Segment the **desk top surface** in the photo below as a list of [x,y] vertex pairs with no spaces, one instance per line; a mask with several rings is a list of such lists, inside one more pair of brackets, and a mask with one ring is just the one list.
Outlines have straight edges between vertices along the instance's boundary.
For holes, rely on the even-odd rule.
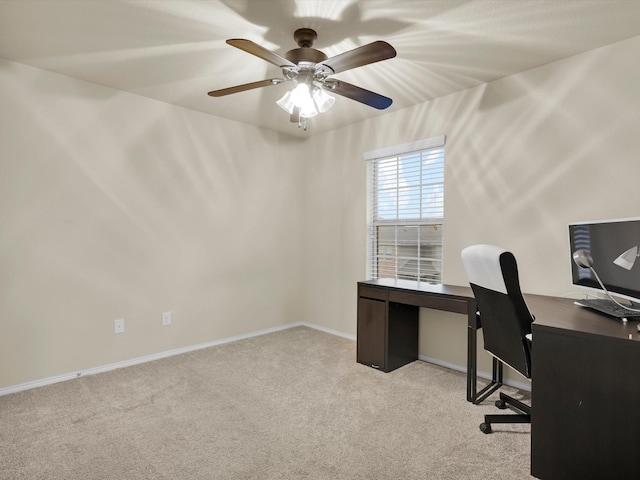
[[[636,320],[630,320],[626,323],[591,310],[574,304],[575,299],[529,294],[523,295],[531,312],[536,317],[533,325],[534,335],[536,330],[552,330],[559,334],[564,330],[567,335],[596,335],[631,341],[640,342],[640,334],[637,329],[640,322]],[[399,279],[373,279],[357,283],[377,287],[382,287],[466,299],[474,299],[473,292],[470,287],[422,282]]]
[[640,334],[637,329],[639,320],[630,320],[625,323],[620,320],[574,304],[575,299],[532,295],[525,295],[526,302],[535,319],[533,326],[534,338],[536,330],[553,330],[560,334],[562,330],[571,335],[594,335],[610,337],[614,339],[623,339],[629,341],[640,342]]
[[467,286],[459,286],[416,281],[400,279],[383,278],[358,282],[359,284],[403,290],[428,294],[445,295],[451,297],[457,297],[463,299],[474,299],[473,291]]

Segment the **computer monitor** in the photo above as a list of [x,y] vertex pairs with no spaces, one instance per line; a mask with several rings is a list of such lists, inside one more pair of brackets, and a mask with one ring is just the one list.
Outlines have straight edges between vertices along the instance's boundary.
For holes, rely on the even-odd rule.
[[[606,289],[611,293],[636,302],[640,302],[640,259],[636,260],[640,251],[640,218],[628,218],[630,219],[607,220],[575,223],[569,224],[570,254],[578,250],[586,250],[593,259],[593,267]],[[571,258],[572,284],[593,291],[603,292],[591,269],[578,267]]]

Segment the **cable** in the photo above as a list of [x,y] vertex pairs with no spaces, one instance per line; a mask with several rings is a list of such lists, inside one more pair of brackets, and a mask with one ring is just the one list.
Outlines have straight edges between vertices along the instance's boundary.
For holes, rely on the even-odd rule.
[[588,268],[592,271],[601,287],[607,296],[617,305],[627,310],[635,312],[640,312],[640,309],[635,309],[627,306],[620,303],[610,294],[601,281],[597,273],[593,267],[589,266]]
[[593,266],[593,259],[587,251],[582,249],[576,251],[572,254],[572,258],[578,267],[585,268],[589,268],[594,275],[602,289],[609,298],[613,302],[620,307],[629,311],[640,312],[640,309],[635,309],[622,304],[617,301],[608,291],[600,279],[598,275]]

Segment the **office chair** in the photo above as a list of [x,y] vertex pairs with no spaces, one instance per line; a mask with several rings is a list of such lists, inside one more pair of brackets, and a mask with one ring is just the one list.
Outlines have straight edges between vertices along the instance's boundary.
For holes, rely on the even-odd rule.
[[[500,377],[497,387],[502,386],[501,371],[503,363],[527,377],[531,379],[531,325],[534,318],[529,311],[520,289],[516,259],[513,254],[500,247],[489,245],[474,245],[463,249],[461,255],[463,264],[476,300],[477,309],[484,339],[484,347],[494,358],[494,379],[496,368],[496,359],[500,366]],[[485,415],[485,419],[479,429],[486,434],[491,433],[491,423],[530,423],[531,407],[501,392],[499,399],[494,404],[501,409],[511,408],[516,414]]]

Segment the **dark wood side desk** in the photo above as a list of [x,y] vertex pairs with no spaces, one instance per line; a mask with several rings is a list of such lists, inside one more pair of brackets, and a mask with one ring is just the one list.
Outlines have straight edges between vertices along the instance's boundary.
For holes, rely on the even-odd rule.
[[502,379],[501,365],[494,364],[493,381],[481,391],[477,391],[477,331],[480,325],[476,317],[476,305],[471,287],[454,286],[396,279],[379,279],[358,282],[357,362],[388,372],[418,359],[418,327],[419,307],[448,311],[466,315],[468,327],[467,370],[467,401],[477,404],[490,393]]
[[637,330],[638,321],[630,321],[626,324],[574,305],[572,300],[527,295],[527,302],[536,319],[533,324],[532,377],[531,474],[538,478],[570,480],[609,479],[640,479],[640,335]]

